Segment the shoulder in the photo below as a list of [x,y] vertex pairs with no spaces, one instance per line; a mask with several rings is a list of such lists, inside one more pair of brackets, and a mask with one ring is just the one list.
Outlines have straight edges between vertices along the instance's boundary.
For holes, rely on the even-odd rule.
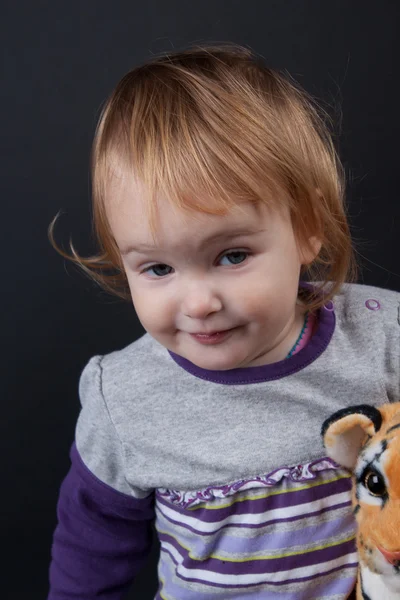
[[[154,361],[154,343],[147,335],[121,350],[102,356],[97,355],[91,358],[82,372],[79,384],[79,394],[82,407],[77,422],[75,434],[77,454],[85,467],[101,481],[119,492],[141,498],[148,493],[146,483],[142,481],[142,487],[131,482],[128,484],[126,477],[126,452],[125,443],[127,431],[126,424],[134,421],[127,416],[127,408],[133,405],[136,397],[144,386],[140,383],[141,367],[136,365],[146,356],[150,355],[150,362]],[[144,410],[140,412],[141,419],[146,414]]]
[[358,381],[359,390],[367,382],[369,388],[380,381],[382,385],[382,389],[390,401],[398,401],[400,397],[400,363],[399,358],[400,336],[400,293],[392,290],[358,284],[345,284],[338,295],[333,298],[333,302],[335,311],[336,323],[332,346],[336,352],[341,370],[344,366],[351,370],[353,382],[356,376],[362,379]]
[[123,348],[111,352],[107,354],[97,355],[91,358],[88,364],[109,370],[122,369],[127,366],[132,367],[132,362],[136,363],[150,360],[160,358],[169,352],[147,333],[146,333],[132,343]]
[[80,381],[80,396],[85,396],[88,390],[99,393],[104,397],[108,399],[112,397],[125,389],[139,388],[150,379],[154,380],[156,374],[160,376],[165,375],[175,364],[169,354],[167,349],[162,346],[147,333],[124,348],[104,355],[97,355],[91,358],[82,373]]
[[172,362],[168,350],[148,334],[146,333],[136,341],[124,348],[103,356],[101,361],[101,365],[104,375],[111,377],[122,377],[127,374],[133,376],[139,372],[144,373],[151,371],[154,375],[155,367],[160,368],[165,367]]
[[103,369],[112,370],[117,370],[127,368],[132,368],[132,364],[146,363],[161,359],[168,355],[168,351],[155,340],[150,335],[146,333],[135,341],[124,348],[112,352],[102,356],[101,363]]
[[367,320],[369,321],[373,320],[382,322],[399,323],[400,292],[368,285],[346,283],[342,287],[340,293],[333,299],[336,315],[339,319],[349,321]]
[[363,356],[369,356],[368,361],[379,356],[384,363],[384,368],[397,377],[400,364],[398,359],[399,355],[400,329],[400,292],[376,287],[357,284],[345,284],[340,292],[333,300],[337,325],[335,332],[335,342],[346,340],[345,348],[351,347],[355,349]]

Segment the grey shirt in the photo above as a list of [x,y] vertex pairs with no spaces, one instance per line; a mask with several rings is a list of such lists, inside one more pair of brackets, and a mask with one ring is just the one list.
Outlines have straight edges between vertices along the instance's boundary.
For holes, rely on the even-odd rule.
[[322,422],[337,409],[360,403],[380,404],[400,399],[400,356],[399,293],[366,286],[346,284],[331,306],[320,310],[318,330],[305,348],[293,357],[276,364],[217,372],[204,370],[170,353],[147,334],[124,349],[90,361],[81,378],[80,389],[82,408],[76,431],[77,449],[87,467],[101,480],[119,491],[142,498],[155,488],[194,490],[268,472],[280,466],[308,462],[323,455],[323,446],[319,434]]

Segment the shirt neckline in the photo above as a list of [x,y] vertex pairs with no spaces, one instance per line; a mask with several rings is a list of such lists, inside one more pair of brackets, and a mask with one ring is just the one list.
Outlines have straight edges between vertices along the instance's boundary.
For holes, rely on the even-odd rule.
[[307,345],[297,353],[290,357],[272,364],[250,367],[244,367],[221,371],[204,369],[198,366],[181,356],[169,351],[170,356],[178,365],[191,374],[199,378],[210,382],[228,385],[240,385],[265,382],[280,379],[300,371],[313,362],[322,354],[329,344],[335,329],[336,320],[332,301],[330,301],[318,310],[318,324],[317,329]]

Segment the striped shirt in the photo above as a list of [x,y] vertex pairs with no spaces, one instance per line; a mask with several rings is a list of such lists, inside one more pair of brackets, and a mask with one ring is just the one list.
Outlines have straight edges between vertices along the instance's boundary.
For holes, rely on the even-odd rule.
[[357,563],[355,548],[355,522],[351,510],[351,474],[326,457],[320,433],[322,423],[336,410],[362,402],[376,406],[400,398],[400,361],[399,292],[348,284],[331,304],[321,308],[309,342],[284,361],[275,364],[222,371],[207,371],[166,350],[147,334],[121,351],[92,358],[84,370],[80,382],[81,409],[71,454],[71,469],[62,483],[58,505],[58,523],[54,536],[48,600],[121,600],[149,555],[153,523],[160,542],[157,600],[258,600],[345,600],[355,586]]
[[327,458],[307,466],[291,469],[280,469],[268,476],[189,494],[159,489],[156,495],[156,525],[161,545],[161,558],[159,568],[160,590],[156,598],[167,600],[175,598],[189,600],[207,600],[212,596],[226,599],[241,598],[251,591],[251,598],[296,600],[311,597],[309,590],[313,590],[313,598],[346,598],[354,586],[357,564],[355,548],[355,527],[350,508],[350,495],[351,481],[347,472],[334,466]]

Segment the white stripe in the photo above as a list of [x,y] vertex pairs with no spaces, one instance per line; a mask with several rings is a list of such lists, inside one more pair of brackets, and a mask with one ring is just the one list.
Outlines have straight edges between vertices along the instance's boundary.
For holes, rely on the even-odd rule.
[[[358,560],[356,551],[354,553],[336,558],[336,559],[313,565],[295,568],[288,571],[284,571],[272,573],[264,573],[235,575],[235,583],[242,585],[256,584],[272,582],[277,583],[282,582],[288,579],[301,579],[313,576],[319,576],[326,572],[349,563],[357,563]],[[186,578],[197,579],[204,583],[225,584],[232,585],[232,573],[223,574],[212,571],[208,571],[201,569],[189,569],[181,564],[182,558],[177,550],[171,544],[165,543],[161,550],[168,550],[177,562],[176,571],[177,575]]]
[[258,525],[264,522],[279,519],[284,519],[301,516],[307,516],[312,512],[328,508],[337,504],[350,501],[350,491],[331,495],[325,498],[318,499],[312,502],[270,510],[257,514],[230,515],[226,518],[213,523],[203,522],[198,518],[182,514],[164,505],[158,504],[156,510],[166,518],[175,522],[191,527],[201,533],[211,534],[226,524],[235,525]]

